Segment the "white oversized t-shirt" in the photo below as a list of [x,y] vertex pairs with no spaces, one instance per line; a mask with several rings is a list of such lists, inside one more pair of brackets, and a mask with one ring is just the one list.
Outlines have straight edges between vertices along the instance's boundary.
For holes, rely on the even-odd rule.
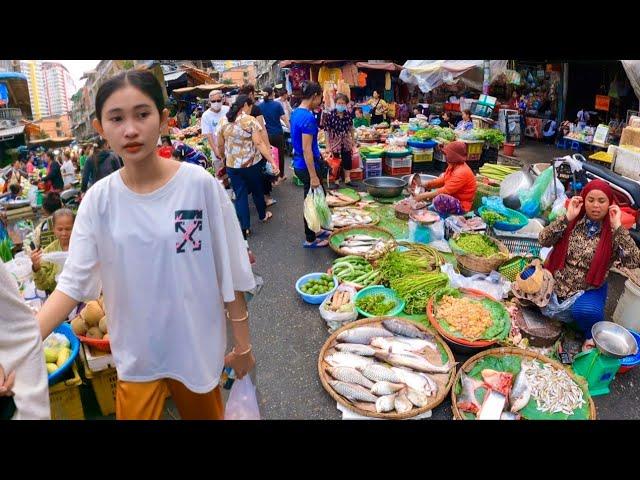
[[[201,118],[201,125],[202,135],[212,134],[214,138],[214,143],[216,140],[217,128],[223,118],[229,110],[229,107],[224,104],[219,112],[215,112],[208,108],[203,114]],[[219,160],[217,157],[216,153],[212,148],[212,153],[213,159]]]
[[201,167],[183,162],[174,177],[162,187],[149,194],[137,194],[126,187],[118,171],[98,182],[89,190],[79,209],[70,242],[69,257],[56,288],[79,302],[97,298],[102,286],[109,325],[111,347],[119,378],[124,381],[143,382],[166,378],[178,380],[195,393],[205,393],[216,387],[222,371],[226,346],[226,327],[223,303],[235,300],[234,290],[250,291],[255,285],[246,247],[232,203],[219,183]]

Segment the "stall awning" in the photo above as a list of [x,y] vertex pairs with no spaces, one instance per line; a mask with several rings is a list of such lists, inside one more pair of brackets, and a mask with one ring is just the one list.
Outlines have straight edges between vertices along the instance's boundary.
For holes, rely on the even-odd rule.
[[234,84],[221,84],[204,84],[193,87],[186,87],[182,88],[174,89],[172,93],[175,97],[179,97],[190,94],[197,96],[203,97],[207,97],[209,93],[213,90],[221,90],[224,92],[238,88],[238,86]]
[[623,66],[634,91],[636,96],[640,100],[640,60],[621,60]]
[[187,76],[187,73],[183,71],[178,71],[170,73],[164,75],[165,82],[167,83],[179,80],[180,79]]
[[197,84],[207,84],[213,81],[210,75],[203,71],[194,67],[191,67],[187,65],[181,65],[180,69],[185,73]]
[[0,130],[0,141],[4,138],[11,137],[22,134],[24,132],[25,126],[23,125],[22,125],[14,127]]
[[[467,83],[475,88],[478,88],[478,74],[480,79],[480,89],[482,85],[482,71],[484,60],[409,60],[403,65],[403,69],[400,75],[400,79],[406,83],[417,85],[423,93],[429,92],[444,83],[452,83],[458,80],[467,78]],[[491,80],[507,69],[507,60],[490,60],[491,76]]]
[[400,71],[404,68],[402,66],[394,63],[380,63],[360,62],[356,62],[356,66],[360,69],[367,69],[388,71],[392,72],[396,71]]
[[73,137],[62,137],[58,138],[51,138],[28,141],[30,146],[65,146],[70,144],[76,139]]
[[348,62],[351,60],[284,60],[279,63],[280,68],[286,68],[292,65],[298,64],[321,65],[333,63],[344,62]]

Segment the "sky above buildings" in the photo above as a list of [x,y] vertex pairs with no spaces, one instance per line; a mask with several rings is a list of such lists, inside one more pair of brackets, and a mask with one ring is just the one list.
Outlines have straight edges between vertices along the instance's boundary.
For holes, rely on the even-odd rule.
[[75,83],[76,88],[80,89],[79,88],[84,85],[85,80],[80,80],[84,73],[85,72],[92,69],[96,67],[101,60],[51,60],[54,62],[58,62],[65,66],[71,75]]

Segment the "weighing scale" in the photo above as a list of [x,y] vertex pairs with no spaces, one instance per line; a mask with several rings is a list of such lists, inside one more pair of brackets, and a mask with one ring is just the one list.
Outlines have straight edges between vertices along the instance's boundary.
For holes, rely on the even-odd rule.
[[592,325],[592,335],[597,348],[582,352],[574,357],[573,366],[574,372],[587,380],[591,397],[610,393],[609,387],[621,365],[621,359],[629,355],[637,354],[638,346],[635,339],[628,330],[621,326],[612,322],[602,321]]

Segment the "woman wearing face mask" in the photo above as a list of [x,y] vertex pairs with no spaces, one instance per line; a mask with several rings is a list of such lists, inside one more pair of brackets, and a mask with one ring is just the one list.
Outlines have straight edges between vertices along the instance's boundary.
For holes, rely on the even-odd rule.
[[216,143],[217,129],[218,126],[229,110],[229,106],[223,105],[223,93],[219,90],[213,90],[209,95],[210,107],[202,114],[201,123],[202,135],[206,136],[212,155],[213,165],[218,171],[222,166],[221,161],[217,156],[217,147]]
[[[315,82],[304,82],[302,88],[302,99],[299,107],[293,110],[290,118],[294,173],[303,183],[303,200],[311,188],[321,187],[321,180],[326,174],[326,163],[322,158],[318,144],[318,125],[313,110],[320,106],[323,92],[321,86]],[[330,233],[326,231],[320,232],[319,236],[309,228],[305,219],[304,221],[305,236],[306,240],[303,244],[303,248],[320,248],[328,246],[326,238]]]
[[355,130],[353,126],[353,114],[347,110],[347,106],[349,99],[343,94],[337,94],[335,101],[335,109],[329,113],[323,116],[321,128],[325,130],[329,149],[334,156],[341,159],[342,167],[344,174],[344,180],[345,184],[351,187],[355,187],[350,178],[350,172],[352,168],[352,151],[355,144]]
[[31,253],[32,269],[34,273],[34,281],[37,288],[44,291],[49,294],[55,290],[57,284],[56,277],[61,273],[61,267],[57,264],[41,261],[43,253],[60,252],[67,252],[68,250],[75,217],[72,211],[66,208],[62,208],[55,211],[52,217],[52,223],[55,240],[43,250],[39,249]]
[[254,101],[247,95],[242,94],[238,97],[221,123],[218,132],[218,155],[225,160],[227,173],[236,196],[235,207],[245,239],[250,233],[250,220],[248,196],[252,192],[254,203],[258,211],[259,217],[265,223],[273,217],[272,213],[267,211],[263,188],[263,177],[261,161],[261,155],[272,163],[271,150],[263,141],[262,128],[255,118],[249,115]]
[[586,337],[585,348],[594,346],[590,329],[594,323],[604,320],[604,314],[607,295],[607,279],[609,271],[614,261],[619,260],[624,267],[631,269],[640,267],[640,252],[628,232],[621,224],[621,209],[614,203],[613,190],[609,184],[597,179],[589,182],[579,196],[574,196],[570,202],[565,216],[554,221],[539,233],[539,243],[545,247],[554,247],[545,264],[545,268],[552,273],[555,281],[554,292],[559,303],[574,295],[584,292],[571,307],[571,316]]
[[[161,419],[169,391],[182,419],[223,419],[225,411],[218,382],[224,365],[231,367],[240,379],[254,367],[248,323],[248,313],[243,292],[256,288],[246,248],[231,202],[223,188],[203,169],[197,166],[160,157],[157,153],[157,141],[168,117],[161,85],[150,71],[129,70],[110,78],[100,86],[96,95],[94,128],[124,161],[124,167],[89,189],[80,206],[71,237],[68,258],[56,288],[38,314],[42,339],[63,322],[78,302],[98,298],[102,286],[106,309],[109,313],[109,330],[111,349],[117,372],[116,419]],[[226,325],[232,330],[235,346],[226,357]]]
[[443,149],[447,164],[447,168],[441,176],[422,185],[428,190],[433,188],[437,189],[415,196],[416,200],[422,201],[433,200],[433,207],[440,215],[459,215],[471,211],[477,188],[477,182],[472,170],[466,163],[467,156],[465,143],[460,141],[448,143]]

